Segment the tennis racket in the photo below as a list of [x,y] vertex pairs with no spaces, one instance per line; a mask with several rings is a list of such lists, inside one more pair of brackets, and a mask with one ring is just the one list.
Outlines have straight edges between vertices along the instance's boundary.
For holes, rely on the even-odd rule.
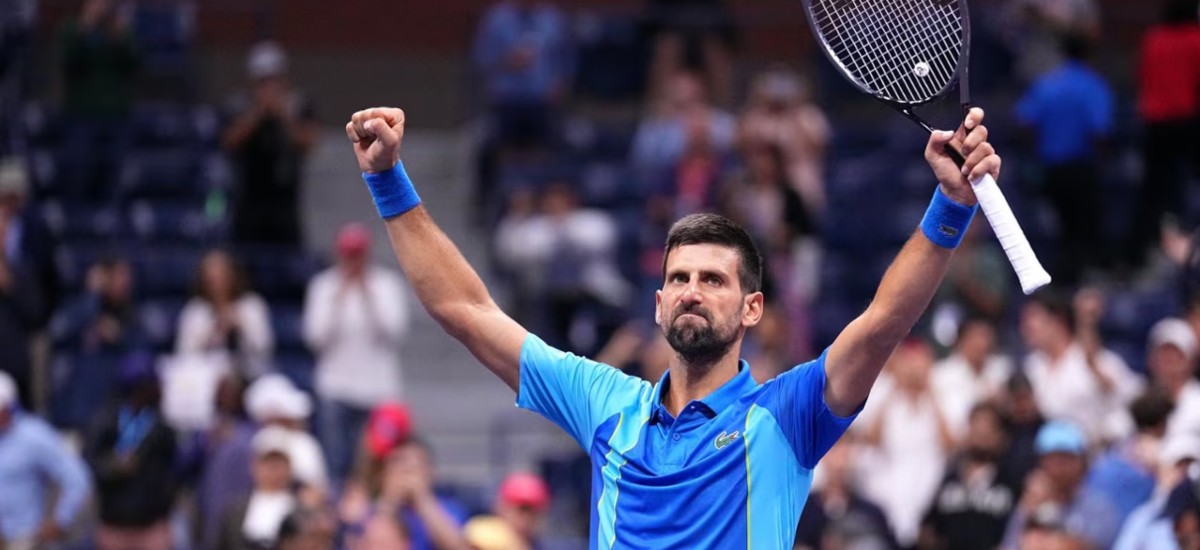
[[[928,132],[935,130],[913,109],[943,97],[957,81],[964,114],[970,104],[968,77],[970,29],[966,0],[802,0],[810,26],[825,54],[851,83],[863,92],[892,107]],[[1015,271],[1026,295],[1051,282],[1051,278],[1039,262],[1005,198],[993,178],[987,175],[971,182],[980,205]],[[948,154],[961,166],[965,161],[959,152],[948,147]]]

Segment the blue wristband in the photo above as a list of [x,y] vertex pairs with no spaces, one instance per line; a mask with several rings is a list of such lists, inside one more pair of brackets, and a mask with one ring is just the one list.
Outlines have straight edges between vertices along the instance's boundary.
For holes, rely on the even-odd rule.
[[921,228],[926,237],[935,244],[944,248],[952,249],[957,247],[962,240],[978,206],[967,206],[956,202],[943,194],[939,185],[921,223]]
[[381,217],[386,219],[401,215],[422,204],[411,181],[405,171],[402,162],[398,162],[391,170],[380,172],[364,172],[362,176],[375,202],[378,211]]

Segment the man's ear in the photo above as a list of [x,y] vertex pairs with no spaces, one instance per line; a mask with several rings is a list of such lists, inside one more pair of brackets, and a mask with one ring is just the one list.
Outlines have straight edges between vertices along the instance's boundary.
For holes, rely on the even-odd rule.
[[762,292],[755,292],[745,296],[742,319],[742,325],[748,328],[757,325],[760,321],[763,315],[764,306],[765,300]]

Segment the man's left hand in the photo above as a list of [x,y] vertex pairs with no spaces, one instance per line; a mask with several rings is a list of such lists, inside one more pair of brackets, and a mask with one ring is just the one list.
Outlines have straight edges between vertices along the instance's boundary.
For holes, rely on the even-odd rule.
[[[984,113],[982,109],[972,107],[963,123],[956,132],[938,131],[931,134],[925,153],[925,157],[939,182],[943,193],[956,202],[967,205],[973,205],[978,203],[970,182],[977,180],[990,173],[994,179],[999,179],[1001,160],[988,140],[988,129],[983,125]],[[946,151],[946,147],[955,147],[965,160],[963,167],[959,167]]]

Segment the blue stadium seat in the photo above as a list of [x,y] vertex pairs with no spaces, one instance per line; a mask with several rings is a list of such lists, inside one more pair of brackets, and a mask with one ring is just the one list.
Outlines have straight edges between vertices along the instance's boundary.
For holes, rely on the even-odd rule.
[[309,280],[323,268],[324,262],[319,258],[304,251],[285,247],[265,246],[258,245],[239,248],[237,254],[249,277],[253,288],[264,296],[270,302],[289,301],[298,302],[302,300]]
[[143,241],[168,244],[173,243],[197,245],[208,243],[222,242],[228,231],[227,219],[223,216],[210,216],[202,204],[195,201],[183,201],[161,200],[156,201],[140,200],[131,205],[128,211],[128,221],[137,237]]
[[138,251],[134,259],[138,288],[143,291],[143,297],[181,296],[190,294],[201,258],[204,252],[202,248],[179,247],[175,246],[142,246]]
[[202,196],[205,190],[200,176],[203,158],[189,148],[165,148],[163,149],[142,149],[130,154],[126,160],[120,181],[121,195],[127,198],[159,197],[164,198],[194,198]]
[[607,16],[591,13],[583,13],[576,17],[575,32],[578,49],[576,57],[577,65],[574,87],[578,94],[602,100],[616,101],[634,98],[644,91],[649,56],[647,47],[637,21],[631,16]]
[[276,352],[303,352],[307,350],[303,335],[303,312],[301,307],[292,305],[273,305],[271,311],[271,323],[275,338]]
[[191,106],[166,102],[154,102],[135,105],[131,116],[134,144],[144,147],[156,147],[190,145],[196,143],[200,137],[196,115],[197,110]]
[[315,363],[311,355],[305,352],[279,350],[275,354],[274,362],[277,370],[291,381],[298,388],[310,393],[314,392],[314,373]]
[[140,307],[138,314],[150,340],[150,344],[158,351],[168,351],[173,349],[178,326],[179,316],[186,302],[184,297],[167,297],[144,302]]
[[97,207],[96,205],[48,200],[38,205],[39,212],[53,233],[61,240],[79,243],[105,241],[124,236],[127,228],[118,212],[114,208]]

